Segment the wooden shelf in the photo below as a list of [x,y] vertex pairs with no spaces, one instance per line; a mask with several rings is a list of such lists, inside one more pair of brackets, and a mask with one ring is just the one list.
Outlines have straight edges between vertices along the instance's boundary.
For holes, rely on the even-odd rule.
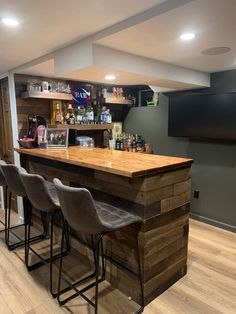
[[133,101],[128,99],[112,98],[105,98],[105,103],[108,104],[126,105],[131,106],[133,105]]
[[55,93],[47,92],[49,93],[42,92],[26,91],[21,94],[21,98],[25,99],[30,98],[36,98],[47,99],[64,100],[72,100],[72,96],[71,94],[61,93]]
[[63,128],[79,130],[83,131],[84,130],[106,130],[114,128],[112,123],[110,124],[85,124],[81,125],[79,124],[71,125],[65,124],[67,125],[57,125],[58,128]]

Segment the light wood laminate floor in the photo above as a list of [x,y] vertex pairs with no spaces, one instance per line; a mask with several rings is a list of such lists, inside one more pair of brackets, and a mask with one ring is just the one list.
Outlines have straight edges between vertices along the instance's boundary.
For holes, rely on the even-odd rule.
[[[146,307],[144,313],[149,314],[218,314],[220,313],[231,314],[236,314],[236,234],[219,229],[197,221],[191,220],[190,225],[189,253],[188,264],[188,272],[186,276],[179,281]],[[56,300],[52,299],[48,291],[48,268],[45,266],[31,273],[27,272],[23,263],[23,249],[18,249],[12,252],[7,250],[3,241],[3,233],[1,233],[0,246],[0,314],[10,314],[14,313],[21,314],[37,314],[70,313],[93,314],[93,309],[83,299],[79,297],[70,302],[65,306],[59,307]],[[99,314],[129,314],[134,312],[137,306],[124,295],[105,282],[100,288],[100,297],[99,302],[100,310]],[[75,258],[65,263],[70,264],[70,269],[78,269],[78,259]],[[94,291],[91,291],[91,297]]]

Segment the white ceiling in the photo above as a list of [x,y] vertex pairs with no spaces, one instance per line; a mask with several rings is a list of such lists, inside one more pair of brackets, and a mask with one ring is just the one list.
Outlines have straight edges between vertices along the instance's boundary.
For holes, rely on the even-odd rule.
[[[144,22],[101,39],[96,42],[99,44],[116,49],[158,60],[178,65],[189,68],[208,72],[212,72],[236,68],[236,41],[235,37],[236,31],[236,0],[196,0],[185,5]],[[202,55],[201,51],[208,48],[217,46],[230,47],[232,51],[223,55],[212,56]],[[186,32],[192,32],[196,34],[196,38],[192,41],[184,42],[179,39],[179,35]]]
[[[13,29],[7,28],[0,21],[0,74],[12,69],[16,72],[44,76],[57,76],[75,79],[102,82],[105,72],[115,70],[118,78],[116,84],[163,84],[160,86],[181,89],[204,86],[208,86],[207,76],[203,77],[204,72],[212,72],[236,68],[236,42],[234,36],[236,29],[236,0],[100,0],[70,0],[66,2],[62,0],[53,1],[43,0],[38,1],[26,0],[0,0],[0,18],[11,15],[17,17],[20,21],[20,27]],[[98,46],[104,46],[113,50],[127,53],[127,61],[133,55],[144,57],[141,64],[142,72],[125,70],[120,60],[109,60],[114,63],[109,65],[105,61],[103,67],[95,62],[96,56],[92,48],[94,43]],[[202,55],[201,50],[216,46],[231,46],[231,51],[225,55],[211,56]],[[179,35],[183,32],[196,32],[196,38],[189,42],[180,42]],[[156,70],[156,75],[145,74],[146,60],[148,65],[152,61]],[[173,74],[173,79],[167,79],[163,73]],[[182,82],[176,77],[182,73]],[[79,65],[81,56],[84,63]],[[189,74],[187,69],[195,70]],[[60,71],[57,69],[61,61]],[[65,69],[70,63],[70,69]],[[84,50],[85,57],[81,55]],[[167,71],[162,71],[165,66]],[[202,82],[198,79],[202,76]],[[157,71],[159,65],[161,70]],[[84,44],[85,49],[81,50]]]
[[71,43],[79,40],[97,32],[131,16],[141,12],[164,1],[164,0],[92,0],[32,0],[0,0],[0,18],[11,16],[17,18],[20,22],[20,27],[16,28],[8,28],[0,22],[0,73],[16,67],[17,66],[54,51]]

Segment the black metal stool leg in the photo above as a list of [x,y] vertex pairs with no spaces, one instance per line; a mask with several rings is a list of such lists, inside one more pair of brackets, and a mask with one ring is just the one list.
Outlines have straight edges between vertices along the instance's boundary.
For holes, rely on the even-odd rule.
[[103,235],[101,238],[101,249],[102,263],[102,277],[104,281],[105,279],[105,275],[106,271],[105,264],[104,252],[103,241]]
[[47,222],[46,215],[45,213],[41,212],[41,219],[43,227],[43,230],[42,239],[47,237],[48,231],[48,226]]
[[9,241],[9,237],[10,223],[11,207],[11,202],[12,192],[10,192],[9,195],[9,199],[7,213],[7,218],[6,222],[7,222],[5,227],[6,229],[7,234],[6,239],[6,243],[8,247],[9,248],[10,248]]
[[8,188],[6,185],[5,190],[4,204],[5,216],[5,226],[4,230],[5,234],[5,242],[7,245],[7,225],[8,209]]
[[29,208],[28,213],[28,220],[26,225],[25,223],[25,264],[28,269],[29,266],[29,255],[30,239],[31,224],[32,212],[32,208]]
[[[88,285],[83,288],[83,289],[79,290],[79,289],[75,287],[89,280],[90,279],[95,278],[96,274],[96,270],[79,280],[75,282],[71,283],[63,276],[63,280],[69,285],[67,287],[61,290],[62,271],[63,257],[64,243],[67,230],[68,226],[67,222],[65,221],[63,225],[62,235],[61,240],[61,255],[59,268],[58,285],[58,291],[57,298],[59,305],[63,305],[74,298],[80,295],[81,296],[90,304],[94,307],[94,303],[84,295],[84,291],[85,292],[90,289],[96,285],[96,281],[95,281]],[[72,295],[68,297],[63,300],[60,299],[60,296],[64,293],[72,289],[76,292]],[[96,269],[96,264],[97,258],[96,247],[93,251],[94,255],[94,259],[95,269]],[[98,282],[98,283],[102,282],[104,279],[99,277]],[[92,238],[92,243],[94,249],[94,245],[93,236]]]
[[8,195],[8,188],[6,185],[5,190],[4,203],[4,207],[6,210],[8,203],[7,204]]
[[[27,262],[26,266],[29,272],[30,271],[34,270],[44,265],[49,265],[50,269],[50,292],[51,292],[53,297],[55,297],[57,296],[57,292],[53,292],[52,289],[52,262],[60,258],[60,253],[55,255],[53,255],[53,232],[55,213],[51,213],[51,221],[50,240],[50,254],[49,258],[43,258],[37,253],[35,249],[33,249],[29,244],[29,248],[28,252],[31,251],[41,260],[31,265],[30,266]],[[68,255],[68,250],[66,250],[63,252],[63,256]],[[28,226],[28,235],[26,236],[30,237],[30,226]]]
[[101,243],[102,239],[102,235],[99,235],[96,245],[96,263],[95,268],[96,276],[95,293],[95,305],[94,303],[95,310],[95,314],[99,313],[98,312],[98,291],[99,275],[99,267],[100,251]]
[[[51,217],[51,223],[50,240],[50,290],[51,294],[54,298],[57,297],[57,292],[53,292],[53,286],[52,288],[53,284],[52,282],[53,272],[53,237],[54,227],[53,229],[54,225],[54,214],[52,214]],[[62,253],[63,255],[63,252]]]
[[[13,230],[21,226],[25,226],[25,237],[26,235],[26,224],[28,224],[28,219],[29,211],[32,210],[32,206],[30,202],[27,197],[23,197],[24,220],[23,224],[16,225],[11,227],[11,193],[10,191],[9,198],[9,204],[7,212],[6,210],[5,223],[5,241],[7,246],[9,250],[13,250],[24,245],[25,245],[25,239],[23,239],[16,234]],[[30,238],[30,242],[39,241],[37,240],[44,239],[46,236],[46,231],[43,220],[42,221],[44,230],[42,234]],[[20,241],[17,242],[12,244],[8,243],[10,242],[10,232]]]
[[64,244],[65,231],[66,225],[65,227],[66,222],[64,220],[62,231],[61,239],[61,243],[60,260],[59,269],[58,282],[58,286],[57,299],[59,304],[61,305],[60,297],[61,293],[61,285],[62,269],[63,256]]
[[[68,253],[69,255],[70,249],[70,237],[69,226],[66,222],[65,229],[65,234],[66,246],[66,250]],[[63,224],[65,223],[63,219],[63,216],[62,218],[62,224]]]

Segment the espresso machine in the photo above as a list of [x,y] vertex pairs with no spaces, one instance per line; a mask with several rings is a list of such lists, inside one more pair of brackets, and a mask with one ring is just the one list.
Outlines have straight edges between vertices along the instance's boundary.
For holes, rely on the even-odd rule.
[[18,142],[21,147],[28,148],[33,148],[38,146],[37,132],[37,128],[40,126],[45,126],[46,128],[46,121],[43,117],[36,115],[28,115],[28,126],[26,135],[21,139],[18,140]]

